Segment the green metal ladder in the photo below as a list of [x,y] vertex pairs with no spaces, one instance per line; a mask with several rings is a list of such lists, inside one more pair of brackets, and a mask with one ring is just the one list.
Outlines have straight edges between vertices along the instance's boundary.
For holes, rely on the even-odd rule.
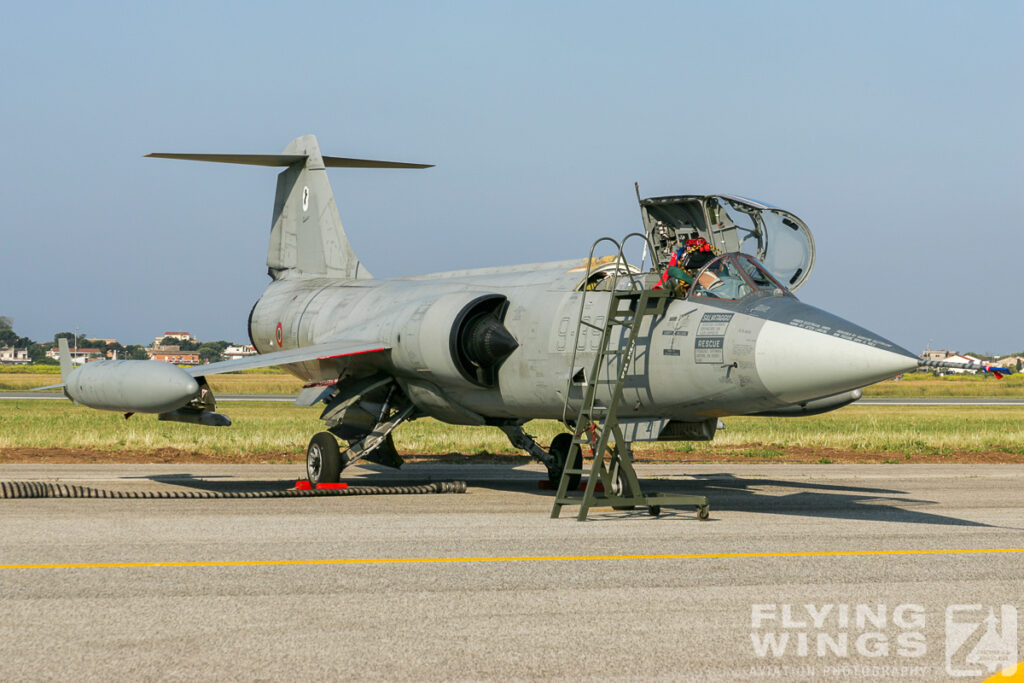
[[[661,506],[696,506],[699,519],[706,520],[710,513],[706,496],[644,493],[632,465],[632,455],[618,422],[618,411],[625,382],[630,372],[644,320],[664,314],[673,295],[669,290],[653,290],[645,284],[642,274],[627,267],[622,248],[630,237],[647,238],[639,233],[631,233],[619,243],[609,237],[599,238],[591,248],[585,283],[591,282],[595,248],[605,241],[612,243],[618,251],[618,261],[611,278],[607,312],[602,325],[585,320],[586,284],[581,297],[574,345],[563,409],[563,422],[570,426],[570,392],[577,353],[580,349],[581,331],[584,326],[602,334],[589,374],[584,377],[585,388],[579,411],[572,426],[574,433],[550,516],[557,519],[564,505],[579,505],[578,521],[585,521],[591,507],[610,507],[622,510],[630,510],[645,505],[652,516],[660,514]],[[582,496],[569,489],[571,479],[590,473]],[[600,405],[597,401],[600,387],[611,385],[608,405]],[[583,464],[583,446],[591,449],[592,459],[589,471]],[[622,335],[626,331],[626,343],[613,348],[613,342]],[[602,371],[606,366],[612,376],[601,379]],[[596,491],[599,480],[604,492]],[[617,366],[607,361],[618,358]]]

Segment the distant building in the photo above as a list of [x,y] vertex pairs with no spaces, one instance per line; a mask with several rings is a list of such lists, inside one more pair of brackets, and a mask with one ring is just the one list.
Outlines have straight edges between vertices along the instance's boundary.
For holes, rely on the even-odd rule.
[[22,365],[30,363],[31,359],[27,348],[0,348],[0,365]]
[[1024,356],[1020,356],[1012,355],[1014,356],[1009,356],[998,359],[994,364],[1000,366],[1016,371],[1018,362],[1024,366]]
[[175,351],[171,352],[165,351],[154,351],[150,353],[150,359],[180,365],[200,365],[200,358],[198,352],[184,351]]
[[[967,364],[979,364],[984,362],[982,360],[973,356],[964,354],[954,354],[943,359],[941,359],[949,362]],[[968,373],[975,374],[979,371],[976,369],[954,368],[944,368],[947,373],[959,374]]]
[[[77,364],[81,364],[91,360],[99,360],[103,358],[103,355],[98,348],[77,348],[71,347],[69,350],[72,362]],[[55,360],[59,360],[59,347],[52,347],[46,354],[47,357]]]
[[225,359],[236,359],[256,355],[256,349],[251,345],[233,345],[225,348],[223,355]]
[[151,356],[155,353],[177,353],[181,351],[180,346],[176,345],[154,345],[145,351]]
[[154,346],[158,346],[164,338],[169,337],[182,341],[195,341],[195,339],[189,332],[175,331],[166,331],[161,336],[154,338]]
[[118,341],[115,339],[93,338],[88,338],[87,341],[94,343],[101,343],[105,345],[110,346],[118,344]]
[[933,350],[927,349],[920,356],[922,359],[932,361],[942,361],[947,359],[952,356],[956,355],[956,351],[944,350]]

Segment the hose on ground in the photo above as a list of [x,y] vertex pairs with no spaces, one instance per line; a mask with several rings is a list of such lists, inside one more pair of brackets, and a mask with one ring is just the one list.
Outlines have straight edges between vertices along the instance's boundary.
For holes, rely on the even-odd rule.
[[237,499],[282,498],[337,496],[423,494],[438,493],[465,493],[467,486],[465,481],[436,482],[420,485],[396,486],[351,486],[347,488],[302,490],[298,489],[227,491],[220,490],[110,490],[51,482],[27,481],[2,481],[0,485],[0,499],[51,498],[151,499]]

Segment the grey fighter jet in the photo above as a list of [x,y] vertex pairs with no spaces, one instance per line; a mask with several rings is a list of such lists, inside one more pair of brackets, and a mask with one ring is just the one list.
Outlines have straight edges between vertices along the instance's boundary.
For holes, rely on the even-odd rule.
[[[231,424],[217,409],[205,377],[241,369],[280,366],[306,382],[295,403],[308,407],[322,402],[325,430],[313,436],[307,448],[307,471],[311,483],[336,482],[344,466],[361,458],[394,466],[402,463],[390,437],[402,422],[427,416],[452,424],[496,427],[547,467],[553,482],[560,481],[572,440],[614,403],[621,440],[709,440],[724,415],[803,415],[835,409],[859,398],[859,388],[918,367],[917,356],[872,332],[797,299],[794,294],[813,270],[814,246],[809,228],[794,214],[757,201],[730,195],[683,195],[639,200],[644,230],[633,238],[641,265],[628,264],[620,243],[608,240],[611,254],[573,260],[375,280],[353,251],[341,223],[327,173],[328,168],[427,168],[422,165],[323,156],[313,135],[293,140],[281,155],[150,154],[163,158],[283,167],[278,177],[267,261],[271,281],[249,313],[248,330],[259,356],[185,369],[147,361],[106,361],[64,371],[64,391],[77,403],[108,410],[158,413],[161,419],[212,425]],[[570,430],[544,449],[522,429],[533,419],[558,419]]]

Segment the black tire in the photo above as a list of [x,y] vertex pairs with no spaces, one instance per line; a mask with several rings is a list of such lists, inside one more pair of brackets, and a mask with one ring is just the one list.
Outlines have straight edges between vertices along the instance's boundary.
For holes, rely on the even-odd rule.
[[661,515],[661,510],[660,506],[656,505],[651,505],[648,510],[649,515],[657,517]]
[[[572,446],[573,435],[569,433],[560,433],[554,437],[548,450],[549,454],[553,456],[555,466],[548,469],[548,476],[550,484],[557,489],[560,483],[563,471],[566,467],[567,456]],[[571,474],[568,483],[568,490],[573,491],[578,488],[581,480],[581,474]],[[580,469],[582,462],[581,451],[577,448],[575,461],[569,469]]]
[[710,513],[709,510],[709,505],[705,505],[697,507],[698,516],[699,521],[708,521]]
[[340,451],[338,442],[334,435],[328,432],[319,432],[311,440],[307,448],[307,476],[310,483],[314,487],[320,483],[337,483],[346,462]]

